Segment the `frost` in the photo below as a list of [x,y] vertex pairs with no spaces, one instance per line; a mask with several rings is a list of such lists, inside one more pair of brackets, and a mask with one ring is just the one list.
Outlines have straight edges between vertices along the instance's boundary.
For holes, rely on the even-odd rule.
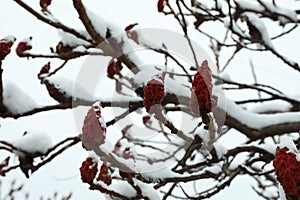
[[[36,153],[45,154],[48,150],[48,149],[52,147],[53,145],[52,141],[48,135],[42,132],[34,131],[28,131],[21,137],[11,142],[12,145],[21,150],[30,153]],[[20,156],[24,155],[23,154],[22,152],[17,151],[16,154]]]
[[4,83],[3,98],[3,102],[5,106],[8,110],[9,111],[14,114],[21,114],[29,111],[32,110],[37,107],[37,105],[35,101],[27,94],[17,86],[13,83],[10,81],[5,81]]

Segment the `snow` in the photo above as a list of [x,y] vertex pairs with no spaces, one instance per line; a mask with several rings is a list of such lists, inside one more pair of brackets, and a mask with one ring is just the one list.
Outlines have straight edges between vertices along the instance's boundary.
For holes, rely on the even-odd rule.
[[281,112],[288,111],[292,108],[292,104],[288,102],[280,100],[275,100],[273,101],[268,101],[260,103],[256,103],[254,107],[249,110],[250,111],[256,113],[273,112]]
[[224,147],[226,146],[223,146],[220,142],[216,141],[213,145],[216,151],[216,152],[218,159],[220,159],[229,151]]
[[93,101],[94,99],[93,94],[87,89],[84,88],[76,82],[73,81],[65,77],[55,76],[50,76],[45,79],[55,86],[55,88],[59,89],[63,94],[64,92],[67,98],[70,97],[78,98],[90,101]]
[[275,13],[276,13],[283,16],[280,16],[279,21],[282,23],[280,24],[285,24],[291,21],[291,20],[295,22],[297,21],[297,14],[295,10],[290,9],[277,6],[274,5],[270,2],[263,0],[265,1],[261,1],[263,5],[256,1],[255,1],[240,0],[236,1],[240,8],[244,9],[245,10],[249,10],[257,12],[265,12],[265,10],[264,5],[270,12]]
[[148,184],[144,183],[141,181],[134,178],[133,179],[134,183],[141,189],[143,196],[145,196],[147,197],[151,200],[156,200],[161,198],[159,196],[157,190],[154,189],[152,184]]
[[260,33],[262,37],[264,44],[271,48],[273,47],[273,45],[271,39],[270,39],[268,31],[266,26],[264,22],[260,19],[258,15],[250,12],[246,12],[242,15],[245,16],[251,23]]
[[[80,46],[80,45],[85,46],[89,45],[90,43],[81,39],[80,39],[73,35],[69,33],[63,31],[59,29],[58,32],[59,37],[60,37],[63,44],[66,45],[73,47]],[[86,37],[87,39],[91,39],[91,38],[87,32],[85,31],[77,31]]]
[[[42,132],[34,131],[27,131],[24,135],[19,138],[18,138],[11,142],[12,145],[21,150],[25,151],[29,153],[38,153],[45,154],[48,150],[48,149],[52,147],[53,145],[52,141],[48,135]],[[17,151],[16,154],[20,156],[24,155],[23,154],[22,152]]]
[[179,96],[182,96],[190,98],[191,94],[191,93],[190,89],[184,86],[175,80],[171,78],[168,76],[166,76],[165,79],[165,88],[166,92],[171,94],[175,94]]
[[25,43],[29,46],[32,46],[32,37],[28,37],[30,38],[25,38],[22,40],[20,41]]
[[218,174],[222,172],[222,168],[220,167],[223,167],[219,164],[215,164],[217,165],[210,166],[205,168],[204,170],[210,172],[214,174]]
[[5,36],[2,40],[9,42],[15,42],[16,40],[16,38],[15,37],[11,35],[6,35],[8,36]]
[[257,129],[261,129],[275,124],[288,123],[298,122],[298,120],[300,117],[300,113],[298,112],[294,112],[276,113],[271,115],[267,114],[261,114],[251,113],[245,110],[233,102],[232,100],[225,97],[226,103],[226,107],[222,104],[218,105],[220,106],[232,117],[239,120],[241,123],[246,125],[250,128]]
[[278,187],[280,200],[287,200],[286,197],[286,195],[283,188],[279,182]]
[[151,65],[147,65],[140,68],[141,70],[134,76],[133,81],[137,86],[145,85],[148,81],[152,79],[152,77],[153,77],[162,73],[162,71],[158,70],[155,66]]
[[16,114],[21,114],[34,109],[34,108],[38,107],[36,102],[27,94],[23,90],[16,86],[13,82],[6,80],[4,81],[3,98],[3,102],[5,106],[11,113]]
[[73,49],[73,52],[83,52],[81,53],[87,52],[87,49],[82,45],[81,45],[77,46],[77,47]]
[[211,144],[215,139],[217,135],[218,126],[214,118],[213,113],[209,113],[210,122],[209,124],[209,128],[208,130],[204,129],[205,128],[201,126],[196,129],[195,133],[200,136],[200,137],[203,141],[203,144],[206,146]]
[[225,17],[224,20],[224,25],[228,30],[230,27],[232,22],[232,28],[234,32],[238,33],[238,34],[243,36],[246,37],[250,37],[245,33],[244,33],[234,20],[231,21],[230,17]]
[[278,147],[282,149],[286,147],[287,148],[288,148],[290,152],[294,153],[296,156],[297,161],[300,162],[300,153],[297,148],[291,137],[286,136],[282,136],[284,137],[281,137],[281,139],[280,143]]

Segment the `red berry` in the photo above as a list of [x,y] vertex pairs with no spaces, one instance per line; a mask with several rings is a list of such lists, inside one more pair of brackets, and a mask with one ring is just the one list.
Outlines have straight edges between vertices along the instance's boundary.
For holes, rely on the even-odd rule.
[[127,26],[124,30],[126,31],[130,31],[131,29],[137,25],[139,24],[137,23],[133,23],[135,24],[131,24]]
[[7,55],[11,52],[11,48],[13,44],[16,39],[12,36],[8,36],[0,40],[0,60],[4,60]]
[[90,108],[85,118],[84,123],[82,130],[82,144],[85,149],[89,151],[99,147],[102,143],[103,144],[106,137],[106,128],[104,124],[100,122],[101,120],[101,114],[100,107],[95,106],[91,108]]
[[157,6],[158,12],[163,12],[164,6],[164,0],[158,0]]
[[277,176],[278,181],[280,182],[284,190],[286,195],[297,197],[299,197],[300,195],[300,163],[296,158],[296,154],[292,152],[287,148],[286,147],[282,148],[277,147],[275,156],[273,161],[273,165]]
[[18,56],[23,57],[21,56],[26,56],[25,51],[32,49],[32,47],[31,43],[32,37],[27,38],[29,39],[25,39],[19,43],[16,49],[16,52]]
[[121,61],[119,61],[119,60],[115,62],[113,59],[109,64],[107,68],[107,75],[109,78],[113,78],[115,74],[116,75],[120,75],[120,72],[123,68]]
[[93,158],[89,157],[82,163],[82,166],[80,168],[81,178],[84,183],[92,184],[94,179],[96,176],[98,171],[97,166],[98,168],[98,165]]
[[44,78],[42,76],[45,74],[49,73],[50,67],[50,62],[47,63],[47,64],[42,67],[38,75],[38,78],[40,79]]
[[102,181],[103,182],[107,185],[110,185],[112,181],[111,177],[111,173],[109,167],[105,164],[103,163],[101,167],[100,172],[96,180],[98,181]]
[[152,122],[150,120],[150,116],[148,115],[146,116],[144,116],[143,119],[143,124],[146,125],[146,124]]
[[[165,74],[161,74],[163,75],[158,76],[147,82],[146,86],[144,88],[144,105],[148,113],[153,113],[157,110],[156,109],[154,105],[160,105],[164,97],[164,82]],[[153,110],[150,108],[153,107]]]
[[212,87],[213,89],[212,81],[212,77],[210,69],[209,69],[207,61],[205,60],[200,67],[195,75],[193,80],[192,83],[192,95],[190,101],[190,106],[192,111],[197,115],[204,115],[212,111],[212,110],[217,104],[218,97],[212,96]]
[[63,44],[63,42],[59,42],[56,47],[56,52],[57,54],[61,54],[69,52],[71,52],[73,49],[71,46]]
[[47,10],[47,7],[51,4],[51,0],[40,0],[40,6],[42,9],[43,10]]

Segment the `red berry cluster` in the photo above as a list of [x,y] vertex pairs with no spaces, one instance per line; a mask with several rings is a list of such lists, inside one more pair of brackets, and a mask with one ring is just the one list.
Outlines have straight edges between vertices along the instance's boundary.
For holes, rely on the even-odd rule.
[[212,111],[213,107],[215,107],[217,103],[217,98],[216,96],[212,96],[212,87],[213,89],[212,81],[212,77],[211,72],[208,66],[208,62],[205,60],[201,65],[201,66],[196,73],[192,82],[192,95],[190,101],[190,106],[192,111],[197,115],[204,115]]
[[63,42],[59,42],[56,47],[56,52],[57,54],[61,54],[69,52],[71,52],[73,49],[74,48],[68,45],[63,44]]
[[300,195],[300,163],[296,158],[296,154],[292,152],[290,152],[288,148],[284,147],[285,148],[281,148],[277,147],[275,156],[273,161],[273,165],[277,176],[278,181],[280,182],[287,196],[295,197],[299,197]]
[[99,107],[93,106],[95,107],[90,108],[85,118],[83,127],[82,128],[82,144],[85,149],[89,151],[99,147],[102,143],[103,145],[106,135],[106,129],[103,124],[100,123],[99,120],[101,118],[101,114],[100,107]]
[[117,60],[117,61],[112,60],[112,62],[111,60],[107,68],[107,75],[109,78],[113,78],[115,74],[116,75],[121,75],[120,72],[123,68],[121,61]]
[[93,158],[89,157],[82,163],[82,166],[80,168],[81,178],[84,183],[93,184],[93,181],[96,176],[98,171],[97,166],[98,168],[98,165]]
[[51,4],[51,0],[40,0],[40,6],[42,9],[43,10],[47,10],[47,7]]
[[43,66],[38,74],[38,78],[41,79],[43,78],[43,75],[49,73],[50,67],[50,62],[49,62]]
[[112,181],[111,177],[111,173],[109,167],[104,163],[103,163],[100,169],[100,172],[96,180],[98,181],[102,181],[103,182],[107,185],[110,185]]
[[0,60],[4,60],[7,55],[11,52],[11,48],[13,44],[16,39],[13,37],[6,37],[0,40]]
[[165,94],[164,89],[164,83],[165,73],[163,74],[155,77],[151,80],[147,82],[146,86],[144,88],[144,99],[143,103],[148,113],[155,113],[157,110],[155,105],[160,105],[163,99]]
[[32,49],[32,44],[31,46],[30,42],[32,39],[32,37],[29,37],[29,39],[25,39],[19,43],[16,49],[16,52],[18,56],[22,57],[23,56],[27,56],[24,54],[24,50],[25,51]]

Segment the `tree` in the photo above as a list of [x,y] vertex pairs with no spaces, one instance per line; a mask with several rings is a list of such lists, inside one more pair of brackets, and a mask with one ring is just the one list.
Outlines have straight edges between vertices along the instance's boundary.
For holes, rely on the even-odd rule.
[[[17,5],[42,23],[59,30],[61,41],[52,44],[48,53],[40,52],[35,54],[34,37],[21,40],[12,36],[3,37],[0,43],[1,72],[0,77],[0,105],[1,115],[4,125],[11,117],[18,120],[42,113],[48,113],[54,110],[73,111],[78,133],[54,144],[49,134],[29,130],[18,139],[10,140],[0,139],[0,145],[3,161],[0,166],[0,175],[5,176],[20,168],[28,179],[37,171],[53,162],[73,146],[82,144],[82,153],[88,150],[89,156],[83,162],[79,170],[83,184],[88,184],[90,190],[99,191],[112,199],[201,199],[210,198],[226,189],[238,177],[245,176],[254,180],[258,184],[252,188],[261,199],[299,199],[300,195],[299,133],[300,127],[300,100],[294,95],[290,95],[284,87],[268,80],[282,75],[263,71],[261,65],[266,62],[264,58],[271,59],[277,69],[283,73],[287,73],[297,80],[300,69],[297,58],[289,57],[294,53],[289,49],[281,51],[279,41],[292,37],[297,41],[298,37],[292,34],[297,31],[300,11],[298,2],[288,1],[293,7],[289,8],[278,1],[245,1],[212,1],[205,3],[201,1],[161,0],[157,2],[157,12],[177,22],[182,34],[160,29],[139,29],[139,24],[133,22],[123,29],[114,26],[108,21],[98,16],[89,9],[86,2],[79,0],[72,0],[72,7],[79,18],[81,29],[74,28],[58,19],[51,8],[56,2],[49,0],[40,0],[40,11],[21,0],[14,0]],[[27,58],[29,63],[39,58],[41,65],[37,78],[49,95],[57,103],[38,106],[29,98],[30,91],[23,91],[3,80],[7,59],[14,53],[10,50],[14,47],[19,60]],[[79,59],[87,59],[80,67],[77,78],[72,82],[57,76],[68,72],[64,71],[71,63],[80,63]],[[244,70],[246,66],[242,59],[248,59],[251,54],[260,58],[250,61],[250,72]],[[14,198],[14,194],[23,189],[12,184],[8,197]],[[209,44],[210,52],[205,53],[198,43]],[[233,74],[239,74],[243,78],[240,82],[229,77]],[[105,94],[114,91],[111,98],[104,98]],[[288,89],[293,87],[290,80],[286,80]],[[17,162],[12,159],[13,155],[18,157]],[[64,62],[57,66],[57,59]],[[62,199],[70,199],[72,195],[68,195]],[[210,60],[209,55],[213,56],[215,60]],[[62,123],[59,128],[64,131]]]

